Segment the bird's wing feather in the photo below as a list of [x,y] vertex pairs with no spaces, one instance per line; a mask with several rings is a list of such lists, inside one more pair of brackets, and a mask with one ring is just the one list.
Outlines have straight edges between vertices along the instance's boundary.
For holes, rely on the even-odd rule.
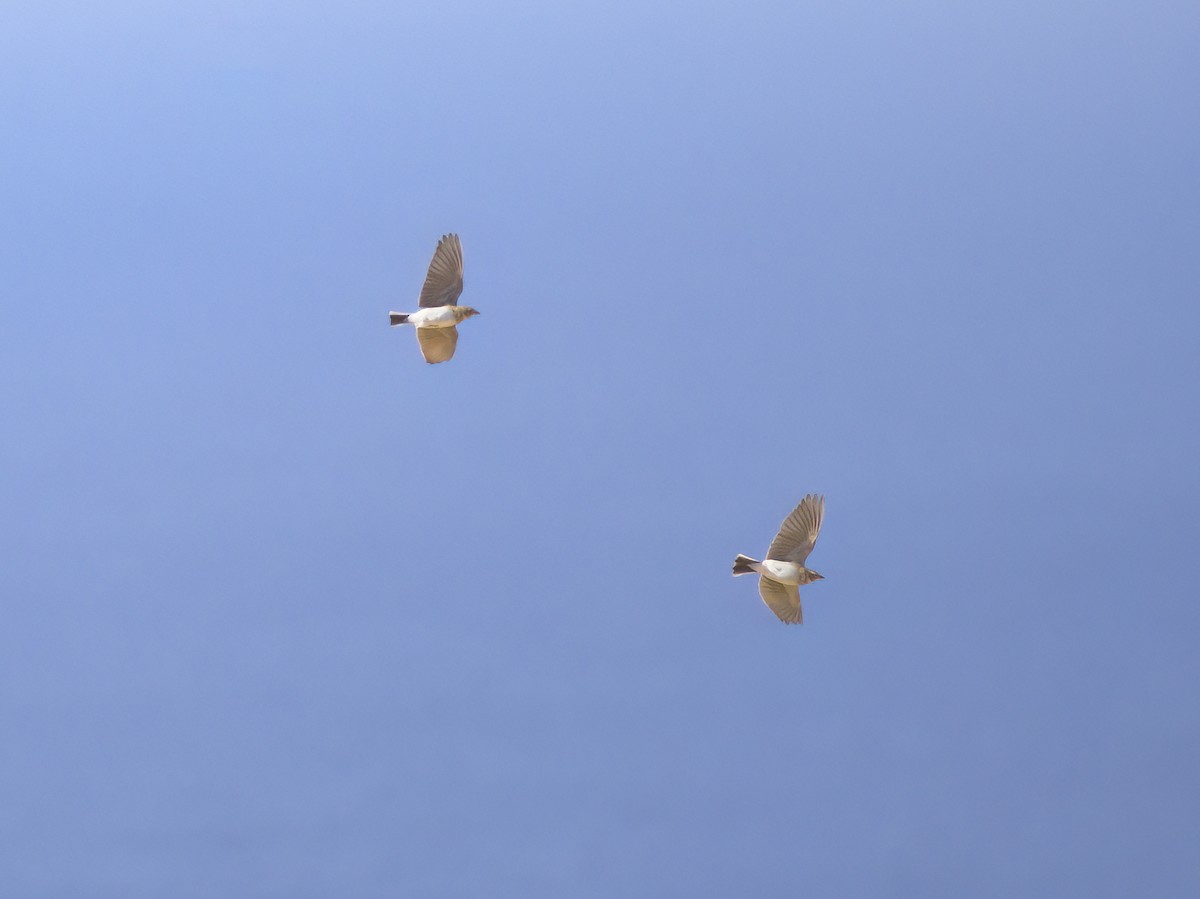
[[802,623],[802,609],[800,604],[799,591],[797,585],[785,585],[766,577],[760,577],[759,586],[760,595],[765,603],[785,624],[797,624]]
[[418,327],[416,331],[423,357],[427,363],[440,363],[448,360],[454,355],[458,337],[457,327],[440,328]]
[[457,234],[447,234],[440,239],[430,264],[426,278],[420,294],[419,306],[423,308],[450,305],[456,305],[463,288],[463,260],[461,243]]
[[809,493],[783,522],[777,535],[772,542],[765,558],[793,562],[803,565],[815,544],[823,521],[824,497]]

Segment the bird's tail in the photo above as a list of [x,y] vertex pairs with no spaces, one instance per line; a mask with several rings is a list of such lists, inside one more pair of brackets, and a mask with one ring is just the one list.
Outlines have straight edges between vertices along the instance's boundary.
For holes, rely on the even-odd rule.
[[755,563],[758,561],[739,553],[734,560],[732,572],[734,576],[753,573],[754,569],[751,567],[751,563]]
[[390,312],[390,325],[394,326],[401,324],[406,323],[409,317],[409,314],[394,312]]

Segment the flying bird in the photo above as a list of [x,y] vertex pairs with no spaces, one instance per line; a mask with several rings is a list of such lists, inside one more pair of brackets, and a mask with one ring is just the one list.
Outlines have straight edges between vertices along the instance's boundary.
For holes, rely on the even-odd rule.
[[421,351],[426,362],[431,364],[447,361],[454,355],[458,338],[457,325],[469,317],[480,314],[476,309],[466,306],[458,306],[457,301],[463,290],[463,259],[461,243],[457,234],[447,234],[440,239],[432,259],[419,298],[419,311],[409,314],[390,311],[390,325],[411,324],[415,326]]
[[823,578],[821,574],[805,567],[804,563],[815,545],[822,524],[824,509],[824,497],[809,493],[783,522],[778,533],[768,548],[764,562],[740,554],[736,556],[733,566],[733,576],[756,572],[760,575],[759,592],[765,604],[786,624],[798,624],[803,621],[798,587]]

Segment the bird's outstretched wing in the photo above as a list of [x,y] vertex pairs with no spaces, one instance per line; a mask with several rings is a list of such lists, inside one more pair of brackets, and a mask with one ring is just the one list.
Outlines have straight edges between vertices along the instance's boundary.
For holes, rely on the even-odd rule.
[[759,584],[759,592],[765,604],[786,624],[797,624],[802,623],[802,609],[800,603],[798,586],[792,585],[785,585],[766,577],[760,577]]
[[783,522],[777,535],[772,542],[765,558],[775,560],[792,562],[803,565],[815,544],[823,521],[824,497],[809,493]]
[[457,234],[447,234],[440,239],[430,264],[426,278],[420,294],[419,304],[421,308],[455,305],[463,289],[463,259],[461,243]]
[[438,328],[418,327],[416,330],[422,354],[427,363],[439,363],[449,360],[454,355],[458,337],[457,327]]

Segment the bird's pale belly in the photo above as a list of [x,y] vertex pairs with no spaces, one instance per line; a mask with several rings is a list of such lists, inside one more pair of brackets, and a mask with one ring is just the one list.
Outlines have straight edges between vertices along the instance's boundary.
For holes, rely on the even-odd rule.
[[452,306],[445,306],[422,309],[410,316],[408,321],[420,327],[435,328],[454,327],[456,322]]
[[761,563],[762,573],[781,583],[791,585],[797,585],[801,583],[801,577],[802,567],[794,563],[768,559]]

